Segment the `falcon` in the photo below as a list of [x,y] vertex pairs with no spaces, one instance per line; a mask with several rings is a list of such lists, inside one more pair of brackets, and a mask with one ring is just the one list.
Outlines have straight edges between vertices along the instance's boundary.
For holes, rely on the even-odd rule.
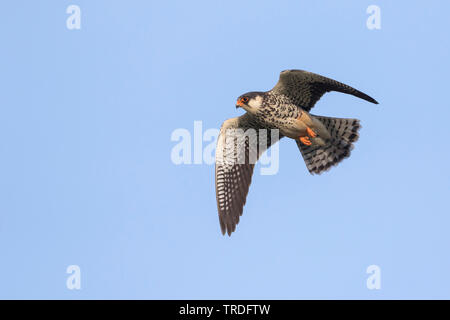
[[215,179],[216,196],[220,225],[222,234],[226,233],[230,236],[234,231],[242,214],[251,181],[255,163],[261,154],[283,137],[291,138],[296,142],[308,169],[311,174],[320,174],[349,156],[355,142],[359,139],[360,124],[358,119],[336,118],[313,115],[309,113],[316,103],[326,92],[335,91],[352,95],[378,105],[376,100],[366,94],[347,85],[323,76],[302,70],[285,70],[280,73],[279,81],[274,88],[266,92],[251,92],[243,94],[237,99],[236,108],[242,108],[247,112],[239,117],[228,119],[222,124],[217,141],[216,154]]

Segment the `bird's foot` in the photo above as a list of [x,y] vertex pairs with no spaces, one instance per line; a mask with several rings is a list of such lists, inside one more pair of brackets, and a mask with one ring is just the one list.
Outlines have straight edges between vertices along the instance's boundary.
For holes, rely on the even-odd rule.
[[308,136],[301,136],[303,137],[299,137],[299,139],[301,142],[302,143],[307,146],[313,145],[312,144],[312,143],[309,138]]
[[299,137],[299,140],[305,145],[310,146],[312,143],[310,139],[310,138],[314,138],[318,136],[317,135],[311,128],[307,127],[306,129],[306,133],[307,135]]
[[312,138],[316,137],[317,135],[311,128],[307,127],[306,130],[308,135]]

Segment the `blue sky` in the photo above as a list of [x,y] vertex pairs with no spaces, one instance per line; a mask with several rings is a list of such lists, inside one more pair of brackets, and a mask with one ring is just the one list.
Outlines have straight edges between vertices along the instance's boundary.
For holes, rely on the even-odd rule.
[[[179,299],[249,298],[280,299],[327,298],[387,299],[398,298],[450,298],[450,216],[449,203],[450,171],[448,82],[450,41],[448,36],[450,3],[446,1],[408,2],[375,0],[371,1],[86,1],[5,1],[0,12],[1,59],[0,150],[0,298],[108,299],[112,298]],[[240,224],[231,238],[221,236],[217,215],[213,165],[174,165],[169,154],[176,143],[170,140],[173,131],[181,127],[193,132],[194,120],[202,121],[203,129],[218,128],[224,120],[243,113],[234,109],[235,99],[244,92],[270,89],[276,82],[281,69],[303,69],[329,76],[366,92],[381,102],[378,106],[335,92],[323,97],[312,112],[319,115],[358,118],[364,127],[351,157],[321,176],[310,176],[293,140],[280,142],[280,166],[278,174],[270,176],[255,174]],[[73,3],[81,8],[81,30],[66,29],[67,7]],[[381,8],[381,30],[368,30],[366,8],[373,3]],[[66,285],[68,265],[78,265],[81,270],[81,290],[69,290]],[[368,290],[366,268],[372,264],[381,268],[381,290]]]

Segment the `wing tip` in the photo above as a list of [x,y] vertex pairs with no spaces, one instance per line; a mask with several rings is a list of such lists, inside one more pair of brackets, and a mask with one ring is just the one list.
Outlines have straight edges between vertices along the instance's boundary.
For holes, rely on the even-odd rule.
[[380,103],[378,101],[371,97],[368,97],[371,99],[369,100],[368,101],[374,104],[378,105]]
[[230,237],[231,237],[231,235],[234,230],[232,230],[229,228],[221,228],[222,237],[223,236],[229,235],[227,236]]
[[219,219],[221,232],[223,236],[229,235],[227,236],[231,237],[231,234],[235,231],[237,223],[235,224],[231,222],[230,221],[226,223],[226,222],[222,220],[221,216],[219,214]]
[[370,96],[360,91],[359,91],[357,95],[356,96],[365,100],[374,104],[379,104],[379,102]]

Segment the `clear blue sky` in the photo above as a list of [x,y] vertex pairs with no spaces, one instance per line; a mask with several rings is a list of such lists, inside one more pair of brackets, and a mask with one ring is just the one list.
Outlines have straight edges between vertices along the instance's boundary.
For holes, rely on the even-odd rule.
[[[302,298],[450,298],[449,120],[450,114],[448,87],[450,41],[449,1],[271,1],[5,1],[0,12],[0,58],[0,298],[237,298],[297,299]],[[243,113],[234,107],[236,97],[247,91],[271,89],[281,69],[303,69],[329,76],[366,92],[381,103],[377,106],[347,95],[332,93],[323,97],[313,112],[320,115],[359,118],[364,128],[351,157],[322,176],[310,176],[293,140],[280,141],[280,171],[274,176],[255,175],[241,222],[231,238],[221,236],[217,215],[213,165],[174,165],[169,155],[174,146],[169,136],[177,127],[193,131],[194,120],[203,121],[203,129],[218,128],[224,120]],[[373,263],[381,268],[381,290],[366,289],[366,268]],[[77,264],[81,269],[81,290],[66,289],[66,267]],[[81,30],[66,29],[67,7],[73,3],[81,7]],[[381,7],[381,30],[366,29],[367,9],[372,3]]]

